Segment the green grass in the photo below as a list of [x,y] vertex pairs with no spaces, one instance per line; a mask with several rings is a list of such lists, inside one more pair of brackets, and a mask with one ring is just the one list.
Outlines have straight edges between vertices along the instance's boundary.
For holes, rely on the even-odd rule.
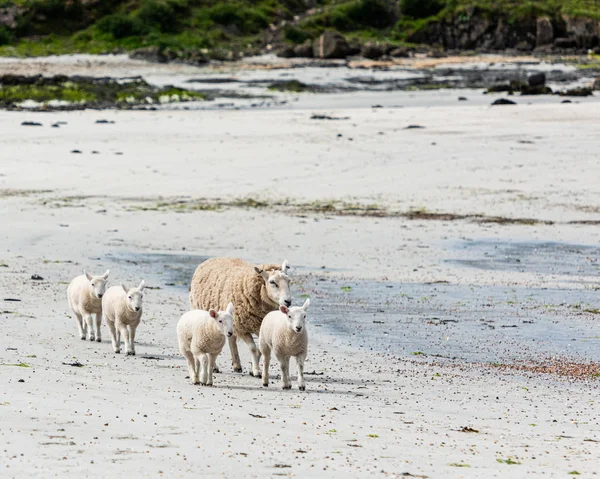
[[513,460],[509,458],[507,459],[502,459],[498,458],[496,462],[501,463],[509,465],[519,465],[522,463]]

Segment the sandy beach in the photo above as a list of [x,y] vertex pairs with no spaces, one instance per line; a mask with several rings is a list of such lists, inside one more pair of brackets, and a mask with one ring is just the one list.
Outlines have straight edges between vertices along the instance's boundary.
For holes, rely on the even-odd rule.
[[[600,111],[596,96],[563,104],[558,96],[539,103],[492,107],[487,100],[433,106],[437,92],[426,92],[428,105],[407,104],[411,93],[383,92],[384,108],[346,107],[334,98],[288,109],[31,112],[0,112],[0,383],[0,466],[2,477],[190,477],[197,474],[208,477],[340,477],[503,478],[593,476],[600,472],[597,363],[600,359],[598,276],[600,202],[597,130]],[[275,379],[268,389],[248,375],[249,351],[240,343],[244,374],[232,373],[227,347],[218,360],[222,370],[212,388],[189,385],[186,363],[177,350],[175,324],[188,307],[188,287],[195,264],[212,256],[237,256],[256,263],[290,260],[295,304],[310,296],[307,392],[280,390],[278,363],[271,366]],[[98,273],[111,268],[110,284],[149,284],[134,357],[113,354],[106,324],[101,344],[80,340],[66,302],[66,284],[84,268]],[[515,370],[517,352],[528,365],[548,360],[576,366],[592,363],[591,373],[577,375]],[[400,336],[423,331],[418,344]],[[313,120],[315,113],[341,119]],[[462,356],[461,343],[473,349]],[[43,126],[21,126],[31,120]]]

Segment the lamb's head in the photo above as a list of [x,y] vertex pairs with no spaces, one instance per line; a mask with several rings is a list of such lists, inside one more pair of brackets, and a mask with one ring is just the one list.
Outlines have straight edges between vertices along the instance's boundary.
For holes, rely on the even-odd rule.
[[225,311],[217,311],[211,308],[209,311],[210,316],[216,321],[217,326],[223,335],[230,338],[233,334],[234,312],[234,305],[230,302],[227,307]]
[[289,307],[292,303],[290,288],[290,279],[286,272],[289,268],[288,261],[286,260],[282,263],[281,270],[266,271],[256,267],[255,268],[256,273],[261,275],[264,282],[269,299],[276,304]]
[[310,304],[310,299],[307,298],[302,308],[297,306],[289,308],[285,306],[280,306],[279,310],[283,313],[286,314],[290,327],[294,332],[299,333],[303,332],[305,330],[306,322],[306,311]]
[[121,283],[121,286],[126,294],[126,304],[128,309],[135,312],[138,312],[142,310],[143,291],[145,287],[145,283],[143,279],[140,284],[137,288],[128,288]]
[[105,292],[107,285],[107,281],[110,271],[111,270],[107,270],[103,275],[99,276],[93,276],[89,274],[85,269],[83,272],[89,282],[92,289],[94,295],[97,299],[101,299]]

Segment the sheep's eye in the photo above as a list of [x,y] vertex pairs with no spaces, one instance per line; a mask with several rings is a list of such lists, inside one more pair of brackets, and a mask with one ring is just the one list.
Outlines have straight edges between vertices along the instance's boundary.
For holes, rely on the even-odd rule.
[[127,298],[131,300],[133,298],[131,296],[127,296],[129,297]]
[[219,323],[223,323],[223,321],[221,320],[219,320]]
[[274,281],[270,281],[270,284],[276,287],[278,287],[277,283]]

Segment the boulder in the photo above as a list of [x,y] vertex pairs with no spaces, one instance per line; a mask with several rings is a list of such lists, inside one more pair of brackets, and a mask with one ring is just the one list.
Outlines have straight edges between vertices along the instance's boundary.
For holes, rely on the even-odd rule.
[[369,59],[378,59],[385,55],[384,47],[372,42],[368,42],[362,46],[360,53],[362,57]]
[[551,44],[554,39],[554,29],[551,21],[549,17],[539,17],[536,22],[536,47],[539,47]]
[[330,59],[343,59],[349,54],[350,48],[344,36],[336,32],[330,31],[326,31],[313,43],[313,54],[315,58]]
[[545,73],[541,72],[537,73],[536,73],[529,76],[527,82],[530,87],[534,87],[538,86],[545,85],[546,81],[546,77]]
[[293,46],[289,45],[285,45],[277,49],[276,54],[278,57],[285,58],[292,58],[296,56],[295,50]]
[[521,95],[536,95],[553,94],[552,89],[544,84],[532,86],[528,85],[524,85],[521,89]]
[[593,90],[599,91],[600,89],[600,77],[596,79],[593,85]]
[[559,95],[564,96],[581,97],[592,96],[593,92],[592,88],[588,87],[577,87],[579,88],[575,88],[560,92]]
[[492,106],[497,105],[516,105],[516,102],[513,101],[505,98],[501,98],[496,100],[492,103]]
[[155,63],[164,63],[168,60],[165,54],[159,47],[155,46],[151,46],[149,47],[143,47],[132,51],[129,56],[130,58]]
[[11,7],[0,8],[0,27],[5,27],[12,30],[17,27],[17,21],[18,17],[20,17],[24,10],[22,7],[16,6],[9,6]]
[[395,48],[393,48],[389,53],[390,56],[394,58],[408,58],[410,55],[409,51],[405,48],[399,47]]
[[294,48],[294,56],[302,58],[313,58],[313,44],[312,40],[308,39],[300,45],[296,45]]
[[563,37],[559,37],[561,38],[556,38],[554,41],[554,46],[555,48],[564,49],[569,49],[577,47],[577,42],[575,39],[571,38]]
[[576,41],[576,46],[584,48],[591,48],[595,46],[599,43],[600,31],[600,21],[591,18],[577,17],[573,17],[564,15],[563,19],[565,23],[565,29],[568,36]]

